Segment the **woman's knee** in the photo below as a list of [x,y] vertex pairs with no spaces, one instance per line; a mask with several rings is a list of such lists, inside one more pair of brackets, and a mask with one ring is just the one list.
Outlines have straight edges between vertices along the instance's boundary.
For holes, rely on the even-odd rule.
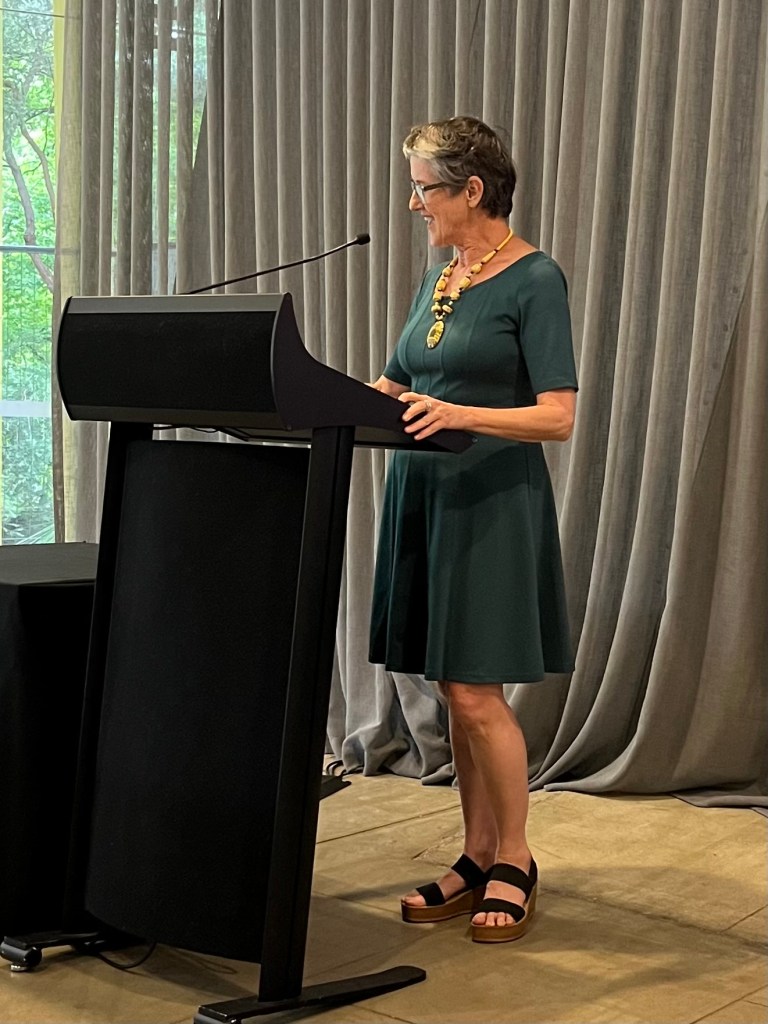
[[489,728],[504,709],[500,705],[505,703],[501,686],[481,685],[448,682],[443,684],[451,715],[469,733]]

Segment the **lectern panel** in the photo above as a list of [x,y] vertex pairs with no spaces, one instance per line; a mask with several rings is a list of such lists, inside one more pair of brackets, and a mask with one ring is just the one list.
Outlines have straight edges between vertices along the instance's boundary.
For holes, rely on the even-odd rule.
[[[102,301],[102,311],[78,313],[83,300],[71,301],[72,311],[61,324],[59,344],[68,357],[59,368],[60,385],[69,405],[98,420],[104,409],[111,409],[116,417],[130,420],[216,425],[218,416],[249,422],[255,413],[271,413],[277,423],[271,384],[270,358],[274,310],[205,309],[175,311],[148,315],[137,299],[134,310],[115,315],[109,304]],[[179,417],[175,411],[193,414]],[[146,409],[154,412],[150,419]]]
[[129,933],[204,952],[248,960],[259,960],[268,856],[270,850],[309,457],[304,449],[211,443],[151,441],[129,445],[100,735],[86,906],[98,919]]

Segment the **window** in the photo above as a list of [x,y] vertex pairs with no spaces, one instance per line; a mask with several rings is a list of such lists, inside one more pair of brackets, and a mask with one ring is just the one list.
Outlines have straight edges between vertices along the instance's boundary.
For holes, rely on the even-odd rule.
[[63,0],[20,0],[15,4],[1,4],[2,36],[0,55],[3,77],[2,237],[0,243],[1,304],[0,361],[0,543],[9,544],[53,541],[50,360],[55,212],[56,91],[54,83],[54,53],[58,44]]
[[[2,164],[2,231],[0,255],[0,544],[47,542],[54,540],[51,408],[51,340],[55,231],[56,177],[65,14],[66,0],[0,0],[0,65],[3,71]],[[168,58],[161,71],[158,50],[160,34],[157,21],[153,54],[147,58],[153,66],[154,87],[153,121],[154,153],[153,182],[158,183],[158,162],[162,151],[167,169],[163,177],[166,199],[161,213],[159,188],[154,194],[152,290],[173,290],[176,248],[177,44],[182,34],[175,3],[167,11],[164,48]],[[191,15],[193,65],[186,111],[190,111],[193,152],[199,135],[205,98],[207,65],[206,0],[192,0]],[[161,118],[158,78],[165,74],[167,117]],[[115,159],[115,175],[121,173]]]

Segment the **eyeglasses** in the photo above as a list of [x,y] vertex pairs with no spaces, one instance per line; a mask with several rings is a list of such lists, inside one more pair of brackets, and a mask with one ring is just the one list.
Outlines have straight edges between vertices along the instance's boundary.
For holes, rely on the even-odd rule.
[[446,182],[438,182],[426,185],[410,180],[412,194],[415,193],[419,200],[423,205],[426,201],[426,193],[431,190],[446,187],[451,187]]

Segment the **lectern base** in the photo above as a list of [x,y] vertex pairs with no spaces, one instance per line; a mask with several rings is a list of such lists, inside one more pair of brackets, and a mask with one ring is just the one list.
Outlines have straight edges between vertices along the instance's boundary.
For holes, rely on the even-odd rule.
[[[5,936],[0,943],[0,958],[9,961],[11,972],[26,972],[34,969],[41,963],[43,950],[69,945],[79,952],[85,954],[92,954],[103,951],[119,949],[123,946],[143,943],[145,940],[119,932],[102,925],[98,931],[71,932],[55,930],[18,936]],[[334,776],[321,776],[320,796],[321,800],[350,785],[350,781]]]
[[323,1009],[360,1001],[426,980],[426,972],[420,968],[409,966],[401,966],[382,972],[334,981],[303,988],[298,997],[260,1002],[257,997],[248,997],[201,1006],[194,1018],[194,1024],[238,1024],[251,1018],[298,1009]]

